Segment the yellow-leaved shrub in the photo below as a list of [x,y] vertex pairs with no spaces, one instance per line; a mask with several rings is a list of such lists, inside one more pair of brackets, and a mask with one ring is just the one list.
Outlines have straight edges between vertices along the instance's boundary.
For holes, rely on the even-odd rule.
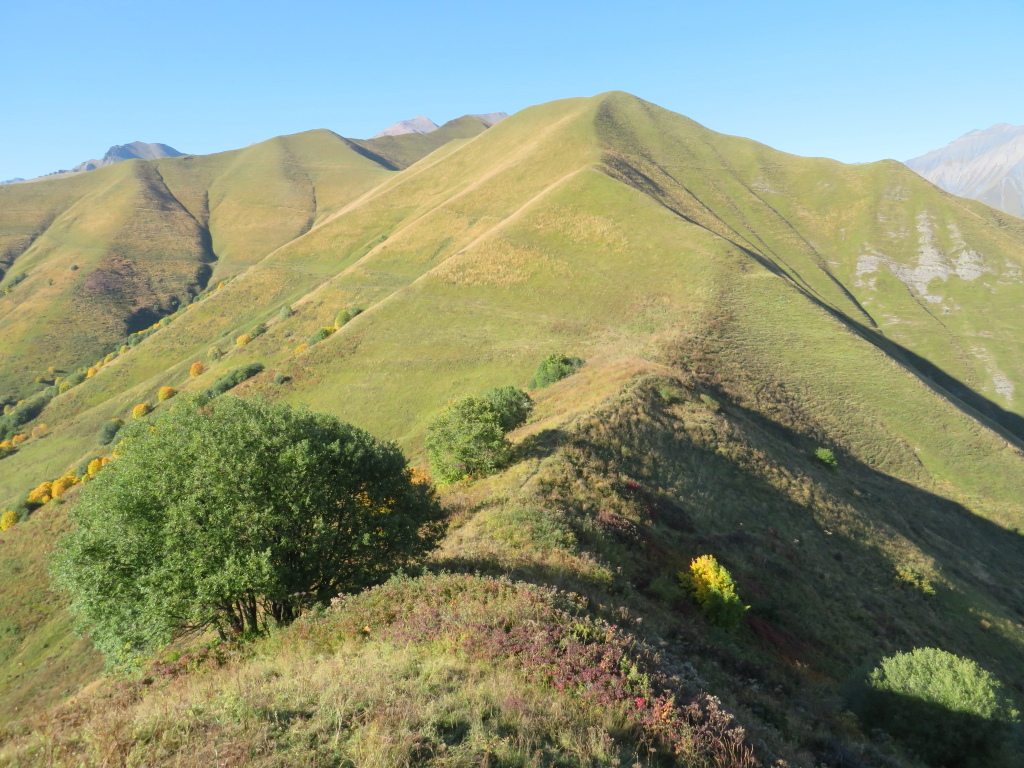
[[176,394],[176,390],[172,387],[168,386],[163,386],[159,388],[157,395],[158,400],[162,402],[167,400],[171,398]]
[[29,436],[27,433],[15,434],[11,439],[12,444],[15,446],[19,445],[27,440]]
[[131,415],[133,419],[141,418],[147,415],[150,411],[150,406],[146,403],[140,403],[133,407]]
[[201,375],[205,371],[205,367],[203,363],[199,361],[195,361],[197,362],[192,363],[190,367],[189,374],[191,378],[195,378]]
[[308,347],[308,344],[304,343],[300,343],[295,349],[293,354],[298,355],[305,351]]
[[18,522],[18,516],[16,512],[12,510],[6,510],[0,517],[0,531],[5,531]]
[[53,483],[50,481],[45,481],[35,488],[30,492],[27,499],[29,503],[44,504],[48,502],[52,496],[52,487]]
[[246,346],[250,342],[252,338],[250,334],[243,334],[236,338],[236,342],[237,346],[242,347]]
[[696,599],[712,623],[727,629],[735,629],[738,625],[748,607],[743,606],[738,596],[732,576],[712,555],[708,554],[697,558],[691,561],[689,573],[683,572],[679,574],[680,581],[692,591]]
[[51,490],[51,498],[58,498],[64,494],[69,489],[80,482],[79,478],[73,474],[69,474],[59,478],[52,483]]

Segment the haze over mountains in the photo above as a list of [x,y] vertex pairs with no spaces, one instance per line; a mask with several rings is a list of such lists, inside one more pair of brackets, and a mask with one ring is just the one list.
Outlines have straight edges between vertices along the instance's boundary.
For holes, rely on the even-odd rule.
[[[453,398],[508,384],[525,387],[543,356],[560,352],[587,360],[580,372],[536,393],[533,417],[513,435],[514,461],[502,472],[441,491],[453,517],[450,534],[428,565],[438,573],[369,592],[370,609],[343,603],[237,658],[192,679],[187,664],[102,695],[83,689],[99,675],[99,661],[46,586],[45,551],[65,528],[74,490],[0,533],[0,695],[21,718],[76,692],[72,715],[27,720],[0,731],[0,764],[80,765],[85,749],[140,765],[168,766],[236,759],[231,765],[585,765],[854,766],[920,768],[915,757],[856,721],[842,701],[843,685],[883,656],[924,644],[976,659],[1024,695],[1024,242],[1024,224],[970,199],[949,196],[894,160],[858,165],[789,155],[748,139],[724,135],[627,93],[613,92],[537,105],[498,122],[470,114],[431,130],[359,140],[316,129],[213,155],[165,157],[0,189],[0,401],[40,405],[15,427],[24,437],[0,462],[0,510],[24,501],[30,489],[112,451],[96,435],[144,402],[158,414],[244,365],[264,368],[231,391],[328,412],[399,444],[422,469],[426,428]],[[636,649],[653,648],[680,704],[717,696],[718,721],[742,725],[752,762],[717,754],[709,738],[686,761],[656,738],[682,721],[635,692],[648,673],[616,657],[587,655],[613,634],[575,622],[571,635],[552,635],[546,610],[526,608],[512,621],[492,576],[514,590],[572,591],[567,623],[596,612]],[[679,580],[692,559],[710,552],[728,567],[749,610],[732,635],[709,623]],[[629,672],[621,686],[551,677],[573,667]],[[835,467],[814,459],[824,446],[835,452]],[[690,711],[697,724],[710,711],[706,702]]]
[[954,194],[979,200],[993,207],[1019,217],[1024,216],[1024,126],[1013,126],[1001,122],[987,129],[971,131],[942,148],[905,162],[907,166],[942,188]]

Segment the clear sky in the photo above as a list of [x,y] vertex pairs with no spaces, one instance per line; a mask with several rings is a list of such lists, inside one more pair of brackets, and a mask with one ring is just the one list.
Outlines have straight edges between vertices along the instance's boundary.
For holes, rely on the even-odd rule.
[[515,2],[352,2],[184,0],[178,3],[73,1],[23,2],[0,0],[0,178],[34,176],[101,155],[111,145],[138,140],[167,143],[185,152],[206,153],[241,147],[276,135],[323,127],[351,137],[368,137],[393,122],[422,114],[439,123],[466,113],[516,111],[542,101],[622,89],[689,116],[715,130],[749,137],[789,152],[859,162],[891,157],[903,160],[941,146],[968,131],[1000,122],[1024,125],[1024,58],[1021,54],[1023,0],[806,2],[783,0],[677,0],[668,3],[538,0]]

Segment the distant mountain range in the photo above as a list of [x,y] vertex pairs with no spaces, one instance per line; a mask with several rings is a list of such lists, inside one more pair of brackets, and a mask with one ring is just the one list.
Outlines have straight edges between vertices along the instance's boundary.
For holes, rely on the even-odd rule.
[[1024,127],[1001,123],[984,130],[971,131],[943,148],[929,152],[919,157],[906,161],[907,166],[938,186],[954,194],[975,199],[1016,216],[1024,217]]
[[[388,136],[395,136],[413,133],[425,134],[436,130],[439,126],[427,117],[418,116],[408,120],[399,121],[370,138],[377,138]],[[491,125],[495,124],[508,117],[508,113],[502,112],[472,115]]]
[[[127,160],[136,159],[150,160],[165,157],[177,157],[185,154],[168,145],[160,143],[149,143],[136,141],[128,144],[111,146],[101,159],[86,160],[70,169],[60,170],[35,178],[40,179],[75,174],[110,165]],[[0,184],[9,184],[26,181],[24,178],[17,177],[4,181],[0,181]]]

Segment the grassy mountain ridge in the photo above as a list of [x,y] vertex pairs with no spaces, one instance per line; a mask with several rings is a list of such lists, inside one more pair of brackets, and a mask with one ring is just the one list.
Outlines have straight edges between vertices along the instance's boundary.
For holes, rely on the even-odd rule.
[[[825,761],[824,733],[874,766],[895,748],[871,744],[843,712],[837,689],[859,666],[913,645],[932,644],[979,659],[1022,694],[1024,594],[1019,588],[1024,469],[1016,386],[1024,386],[1018,327],[1024,231],[988,208],[944,194],[896,163],[855,166],[786,155],[745,139],[723,136],[626,93],[533,106],[483,132],[451,141],[396,173],[325,132],[267,142],[246,166],[235,156],[211,156],[202,179],[183,158],[152,163],[169,192],[167,228],[194,221],[236,277],[82,383],[54,399],[39,417],[51,430],[0,462],[0,499],[13,499],[96,451],[96,431],[166,384],[189,392],[244,363],[260,361],[268,370],[234,390],[326,410],[402,444],[418,461],[426,424],[450,398],[505,383],[524,384],[543,355],[563,351],[591,361],[580,373],[540,393],[532,421],[517,434],[518,461],[503,474],[447,491],[454,529],[434,560],[438,569],[513,576],[586,594],[594,604],[623,605],[645,621],[628,629],[664,647],[666,667],[686,661],[767,751],[801,766]],[[715,633],[680,589],[675,573],[710,551],[732,570],[752,611],[736,637]],[[275,198],[296,202],[266,229],[245,227],[260,206],[238,192],[260,167],[277,169]],[[295,348],[353,304],[365,310],[326,339],[298,353]],[[840,466],[832,472],[811,459],[819,445],[834,449]],[[325,161],[317,178],[314,159],[337,150],[351,176]],[[32,518],[0,536],[10,542],[38,531]],[[270,328],[243,347],[233,340],[260,321]],[[192,381],[187,367],[201,358],[210,369]],[[242,714],[239,724],[263,728],[258,715]],[[377,729],[399,727],[382,709]],[[486,663],[471,674],[497,680]],[[212,707],[207,690],[192,704]],[[352,653],[387,653],[375,644]]]

